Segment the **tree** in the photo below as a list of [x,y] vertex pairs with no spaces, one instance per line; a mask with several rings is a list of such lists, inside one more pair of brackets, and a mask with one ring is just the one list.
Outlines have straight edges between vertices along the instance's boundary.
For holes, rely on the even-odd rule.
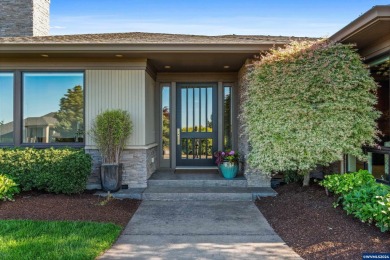
[[342,159],[343,154],[351,154],[364,161],[365,157],[361,146],[368,145],[374,145],[379,133],[376,123],[380,113],[375,110],[377,85],[359,56],[350,45],[334,44],[323,40],[314,42],[293,42],[283,49],[274,49],[257,62],[253,66],[247,77],[248,83],[244,106],[244,114],[249,142],[251,148],[248,158],[249,165],[260,169],[266,173],[291,170],[297,171],[304,176],[304,186],[309,185],[310,171],[318,165],[326,166]]
[[58,122],[55,128],[56,132],[60,133],[60,138],[67,138],[71,137],[76,139],[82,135],[83,135],[84,123],[83,121],[84,117],[84,112],[83,89],[81,86],[78,85],[73,88],[68,90],[64,97],[60,101],[60,107],[59,111],[55,113],[54,117],[56,118]]

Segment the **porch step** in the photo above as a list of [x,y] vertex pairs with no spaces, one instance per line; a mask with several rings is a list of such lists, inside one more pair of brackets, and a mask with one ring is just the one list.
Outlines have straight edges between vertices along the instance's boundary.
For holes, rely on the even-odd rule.
[[161,171],[154,173],[148,181],[148,187],[240,187],[244,188],[248,186],[245,177],[241,176],[235,178],[231,180],[225,179],[216,171],[211,172],[191,173],[174,173],[171,171]]
[[143,200],[179,201],[188,200],[217,201],[250,201],[254,200],[258,197],[275,196],[277,194],[273,189],[269,188],[260,188],[238,187],[173,187],[153,186],[145,189],[142,195]]
[[246,179],[237,179],[233,180],[148,180],[148,187],[240,187],[244,188],[247,187],[247,183]]

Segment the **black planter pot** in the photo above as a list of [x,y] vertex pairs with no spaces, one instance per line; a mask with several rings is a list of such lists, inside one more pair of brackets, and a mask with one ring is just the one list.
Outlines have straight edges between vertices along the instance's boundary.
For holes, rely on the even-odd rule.
[[122,182],[122,171],[123,165],[121,164],[102,164],[100,169],[100,173],[102,189],[105,191],[115,192],[119,190],[121,188]]

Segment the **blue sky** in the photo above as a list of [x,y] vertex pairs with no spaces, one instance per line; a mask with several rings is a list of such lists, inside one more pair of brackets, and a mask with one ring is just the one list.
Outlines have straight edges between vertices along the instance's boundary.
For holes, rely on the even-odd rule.
[[331,35],[368,10],[375,5],[388,5],[390,0],[330,0],[324,1],[302,0],[276,0],[272,1],[256,0],[152,0],[51,0],[51,35],[66,34],[117,32],[156,32],[211,35],[238,34],[248,34],[322,37]]

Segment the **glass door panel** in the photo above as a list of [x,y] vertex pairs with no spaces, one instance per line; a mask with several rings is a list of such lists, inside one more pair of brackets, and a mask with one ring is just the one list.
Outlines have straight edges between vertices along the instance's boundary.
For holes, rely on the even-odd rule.
[[214,166],[213,152],[217,151],[217,97],[217,84],[177,84],[177,166]]

